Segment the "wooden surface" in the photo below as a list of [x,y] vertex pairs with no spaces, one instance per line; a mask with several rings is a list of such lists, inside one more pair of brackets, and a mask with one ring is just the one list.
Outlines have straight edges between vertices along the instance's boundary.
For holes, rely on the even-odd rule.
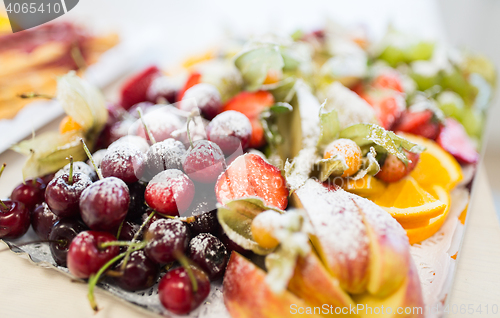
[[[25,258],[16,255],[9,251],[0,253],[0,317],[16,318],[21,317],[97,317],[118,317],[122,318],[141,317],[158,317],[138,308],[123,302],[100,290],[95,293],[101,309],[95,316],[88,304],[86,296],[87,288],[85,284],[72,282],[67,276],[50,269],[38,267]],[[450,317],[500,317],[500,312],[495,316],[491,311],[493,305],[500,306],[500,229],[485,171],[482,167],[478,173],[468,217],[464,243],[458,257],[458,267],[449,304]],[[21,182],[21,167],[24,161],[23,157],[11,151],[0,154],[0,162],[6,162],[8,166],[0,180],[0,197],[7,197],[15,185]],[[470,303],[476,311],[481,304],[482,313],[460,314],[460,308],[468,308]],[[54,129],[57,125],[57,121],[47,126],[44,130]],[[488,304],[489,314],[484,313]],[[453,307],[459,313],[453,314]],[[0,243],[3,248],[6,244]]]

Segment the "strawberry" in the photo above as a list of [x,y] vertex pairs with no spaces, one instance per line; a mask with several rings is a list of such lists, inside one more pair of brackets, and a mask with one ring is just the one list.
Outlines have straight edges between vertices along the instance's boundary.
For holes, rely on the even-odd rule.
[[234,110],[243,113],[250,121],[252,125],[252,134],[249,147],[256,148],[263,146],[265,144],[264,131],[260,119],[260,114],[265,110],[274,104],[274,99],[273,95],[265,91],[259,91],[255,92],[241,92],[230,100],[224,105],[223,111]]
[[410,162],[406,165],[399,159],[395,155],[389,154],[386,158],[379,172],[375,176],[379,179],[385,182],[391,183],[392,182],[396,182],[407,176],[416,166],[418,162],[420,155],[416,153],[409,152],[405,150],[405,154]]
[[404,91],[402,84],[401,79],[398,73],[394,72],[385,72],[374,79],[371,85],[376,88],[390,89],[393,90],[403,93]]
[[287,189],[285,180],[281,174],[280,170],[274,166],[266,162],[263,158],[256,154],[244,154],[235,159],[229,166],[226,171],[219,176],[215,186],[215,193],[218,201],[223,204],[229,201],[240,198],[257,196],[263,199],[266,204],[281,209],[287,208],[289,190]]
[[200,83],[201,83],[201,74],[197,72],[192,72],[194,73],[191,73],[187,80],[185,84],[179,92],[177,96],[177,101],[181,101],[186,91],[190,88]]
[[359,95],[364,99],[373,107],[382,127],[386,129],[390,129],[406,108],[405,101],[401,93],[388,89],[371,89],[366,92]]
[[157,77],[161,75],[161,71],[155,66],[152,66],[145,69],[139,73],[128,79],[124,84],[121,89],[121,100],[120,104],[124,109],[128,109],[137,103],[142,102],[147,100],[147,91],[152,81]]
[[442,128],[437,139],[438,144],[452,155],[462,164],[470,164],[477,163],[479,159],[479,155],[461,123],[451,118],[447,118],[445,124]]
[[440,129],[440,125],[438,121],[434,119],[434,113],[430,110],[417,111],[417,112],[405,110],[402,114],[399,121],[398,121],[393,130],[396,131],[400,131],[422,136],[430,139],[435,140],[439,133]]

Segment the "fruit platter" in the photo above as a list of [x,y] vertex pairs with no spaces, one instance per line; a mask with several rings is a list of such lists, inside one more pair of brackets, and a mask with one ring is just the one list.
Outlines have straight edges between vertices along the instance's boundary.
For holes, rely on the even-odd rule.
[[106,100],[99,89],[72,71],[59,77],[54,97],[67,113],[57,130],[36,135],[11,147],[27,157],[22,171],[25,182],[15,186],[10,197],[0,201],[0,236],[13,252],[28,256],[33,263],[54,268],[88,284],[89,307],[98,312],[99,300],[93,293],[97,286],[126,301],[166,317],[277,317],[341,315],[366,318],[383,314],[389,317],[442,317],[443,312],[430,310],[437,304],[444,304],[450,291],[463,234],[475,171],[480,155],[485,117],[497,76],[491,62],[482,56],[389,29],[382,39],[374,42],[360,29],[348,29],[331,22],[318,31],[296,31],[288,36],[267,35],[246,40],[232,39],[208,51],[191,56],[176,68],[164,69],[151,65],[127,79],[120,88],[118,100]]

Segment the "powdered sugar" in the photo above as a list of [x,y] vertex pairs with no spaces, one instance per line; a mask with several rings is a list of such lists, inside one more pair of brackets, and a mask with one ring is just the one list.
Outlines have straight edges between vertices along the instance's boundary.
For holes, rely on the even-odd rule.
[[149,144],[148,143],[145,139],[138,136],[131,135],[127,135],[127,136],[122,137],[117,140],[111,144],[111,145],[107,148],[110,149],[115,146],[123,143],[127,143],[132,145],[138,148],[141,152],[145,153],[147,152],[149,148]]
[[182,160],[186,153],[186,147],[179,141],[170,138],[161,142],[157,142],[150,147],[146,154],[145,168],[143,177],[148,180],[163,170],[172,169],[182,169]]
[[[73,173],[81,173],[87,175],[90,179],[95,180],[96,178],[96,174],[93,168],[86,164],[86,163],[79,161],[73,163]],[[64,174],[69,174],[70,166],[69,162],[68,164],[58,171],[56,173],[54,177],[55,178],[56,178]]]
[[241,138],[250,135],[252,132],[252,127],[248,118],[243,114],[236,111],[230,110],[222,113],[216,116],[210,123],[206,129],[210,129],[210,135],[219,135],[223,136],[228,135],[239,137]]

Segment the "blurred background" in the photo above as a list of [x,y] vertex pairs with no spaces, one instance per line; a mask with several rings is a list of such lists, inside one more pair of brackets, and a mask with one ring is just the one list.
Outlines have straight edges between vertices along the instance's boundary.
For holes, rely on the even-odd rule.
[[[131,0],[82,0],[75,8],[61,18],[82,24],[96,32],[115,31],[128,38],[147,38],[154,39],[155,44],[143,52],[144,63],[153,59],[160,61],[163,66],[174,65],[189,54],[203,49],[231,35],[246,35],[270,31],[290,33],[299,28],[311,29],[322,26],[326,19],[330,18],[346,26],[364,24],[374,38],[380,38],[390,24],[403,31],[449,43],[455,46],[468,48],[484,54],[493,60],[498,69],[500,65],[500,39],[496,33],[500,26],[500,0],[414,0],[396,1],[390,0],[368,1],[345,1],[311,0],[306,2],[300,1],[270,1],[256,0],[249,2],[218,0],[205,1],[199,0],[186,1],[164,0],[135,1]],[[496,123],[500,118],[500,98],[495,98],[488,117],[487,134],[484,161],[495,198],[498,212],[500,208],[500,126]],[[134,65],[138,69],[144,65]]]

